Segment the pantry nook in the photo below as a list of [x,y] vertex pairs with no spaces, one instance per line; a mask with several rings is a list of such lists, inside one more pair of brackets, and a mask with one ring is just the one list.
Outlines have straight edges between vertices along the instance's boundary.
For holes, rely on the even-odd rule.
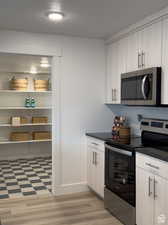
[[[52,98],[51,75],[51,58],[49,57],[14,54],[0,54],[0,171],[1,173],[0,182],[4,184],[4,188],[0,188],[0,199],[23,195],[29,195],[33,194],[51,192],[51,179],[52,145]],[[12,187],[12,180],[16,187]],[[10,187],[8,191],[7,184],[9,184]]]

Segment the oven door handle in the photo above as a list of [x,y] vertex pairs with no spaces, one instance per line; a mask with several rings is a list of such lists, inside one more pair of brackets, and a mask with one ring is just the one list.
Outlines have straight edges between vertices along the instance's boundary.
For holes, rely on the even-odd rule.
[[126,155],[130,157],[132,156],[132,152],[131,152],[121,149],[110,146],[106,144],[105,143],[105,148],[109,149],[111,151],[125,155]]

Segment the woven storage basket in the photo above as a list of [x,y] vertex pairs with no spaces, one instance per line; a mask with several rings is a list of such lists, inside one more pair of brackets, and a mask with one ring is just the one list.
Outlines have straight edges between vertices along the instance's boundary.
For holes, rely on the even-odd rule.
[[14,76],[10,82],[10,86],[12,90],[17,90],[22,91],[27,90],[28,86],[28,79],[27,78],[23,79],[16,79]]
[[[25,117],[18,117],[19,121],[20,119],[20,124],[27,124],[28,123],[28,119]],[[11,125],[12,123],[12,119],[16,117],[11,117],[10,120]]]
[[48,91],[49,89],[49,80],[34,80],[34,89],[37,91]]
[[48,123],[48,117],[32,117],[32,123],[36,124],[37,123]]
[[12,132],[10,136],[10,140],[13,141],[26,141],[31,140],[31,136],[29,132]]
[[33,138],[33,140],[41,140],[50,139],[51,137],[51,132],[45,131],[40,131],[38,132],[33,132],[33,136],[32,134]]

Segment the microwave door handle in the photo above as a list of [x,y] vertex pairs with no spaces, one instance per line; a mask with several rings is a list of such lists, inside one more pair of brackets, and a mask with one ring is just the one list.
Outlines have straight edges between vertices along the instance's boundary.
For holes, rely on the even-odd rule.
[[141,89],[143,97],[146,101],[147,97],[145,93],[145,85],[148,75],[147,75],[145,76],[144,77],[142,81],[142,84]]

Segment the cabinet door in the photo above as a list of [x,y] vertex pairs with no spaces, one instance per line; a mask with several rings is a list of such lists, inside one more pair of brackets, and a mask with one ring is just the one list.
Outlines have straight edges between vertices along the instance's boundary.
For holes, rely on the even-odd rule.
[[168,80],[168,68],[167,64],[168,60],[168,18],[163,21],[163,34],[162,51],[162,75],[161,92],[162,90],[161,97],[161,103],[164,104],[168,104],[168,86],[167,88]]
[[136,170],[136,224],[139,225],[153,225],[154,215],[154,207],[153,188],[153,184],[154,178],[153,174],[150,173],[142,169],[137,167]]
[[140,57],[138,55],[138,32],[131,34],[128,36],[127,56],[127,69],[126,67],[127,72],[129,72],[137,70],[139,68],[138,64],[140,64]]
[[166,225],[168,225],[168,181],[166,181],[166,190],[167,190],[165,195],[166,207],[165,205],[166,213]]
[[90,188],[94,190],[96,189],[96,180],[95,173],[96,173],[94,161],[95,157],[95,150],[90,146],[88,146],[87,149],[87,183]]
[[96,191],[103,199],[104,197],[104,175],[105,177],[104,172],[104,153],[99,151],[96,151],[96,158],[95,162],[97,163],[95,163],[96,169]]
[[168,200],[166,196],[167,194],[168,189],[167,182],[166,180],[158,176],[155,176],[154,181],[154,199],[154,225],[159,225],[161,224],[168,225],[168,222],[167,215],[166,215],[168,210],[167,205],[167,200]]
[[126,38],[128,37],[124,38],[120,40],[119,39],[118,46],[118,76],[116,78],[117,84],[116,82],[117,92],[116,94],[117,98],[117,103],[120,104],[121,102],[121,75],[122,73],[126,73],[127,71],[127,56],[128,50],[127,52],[128,46],[128,38]]
[[150,67],[156,67],[161,66],[161,62],[162,42],[162,22],[158,22],[154,24],[149,26],[141,31],[140,30],[139,38],[142,40],[139,42],[140,46],[141,44],[140,49],[142,49],[143,58],[142,61],[143,67],[147,68]]
[[117,101],[115,94],[116,90],[114,89],[118,88],[119,84],[118,69],[118,42],[116,42],[108,46],[107,53],[107,94],[106,103],[111,104],[115,104]]

